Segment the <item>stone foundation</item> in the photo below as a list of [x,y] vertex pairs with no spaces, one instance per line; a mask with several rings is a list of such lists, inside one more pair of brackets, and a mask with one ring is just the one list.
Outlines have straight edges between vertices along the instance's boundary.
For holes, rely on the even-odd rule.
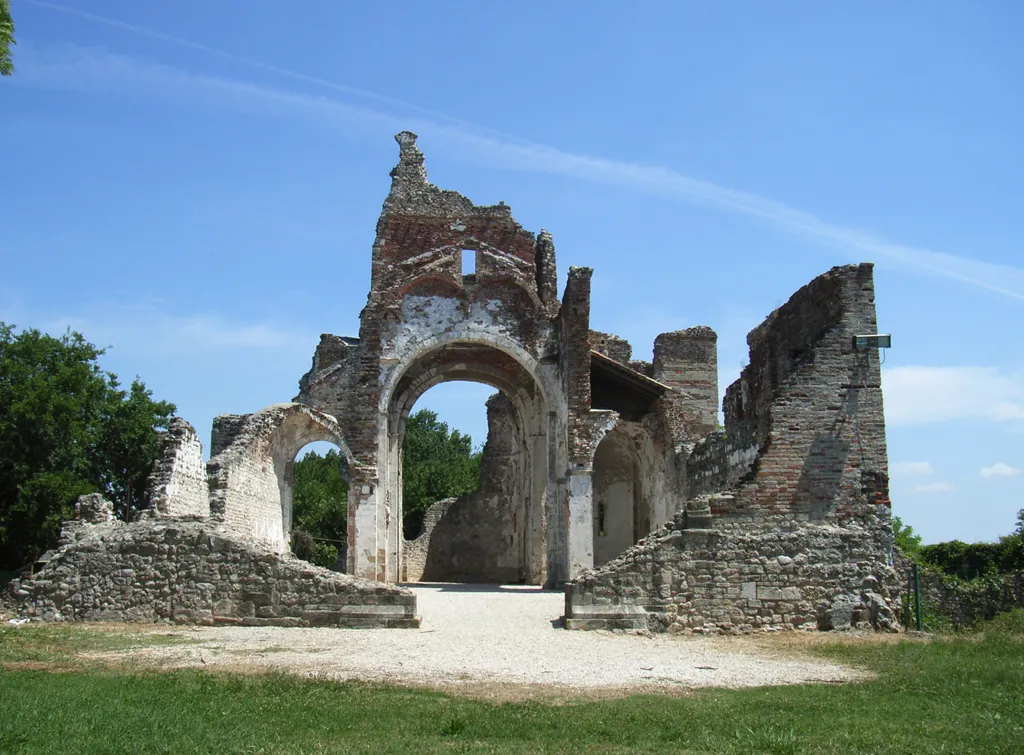
[[279,553],[256,541],[242,539],[221,524],[193,519],[155,517],[128,524],[116,520],[96,525],[80,522],[66,524],[61,545],[48,564],[31,578],[12,582],[9,588],[19,616],[44,621],[114,621],[189,624],[233,624],[249,626],[323,626],[352,628],[419,627],[414,594],[404,589],[349,577]]
[[830,629],[873,628],[892,631],[898,628],[890,587],[896,584],[894,571],[877,555],[886,549],[871,532],[860,529],[815,525],[789,532],[736,533],[680,529],[674,526],[659,531],[612,562],[566,586],[566,627],[570,629],[633,629],[693,633],[738,633],[767,629]]

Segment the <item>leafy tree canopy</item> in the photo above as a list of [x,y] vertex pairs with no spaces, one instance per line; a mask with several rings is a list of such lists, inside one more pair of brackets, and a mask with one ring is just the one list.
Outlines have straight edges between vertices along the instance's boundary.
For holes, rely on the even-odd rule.
[[81,334],[69,331],[58,339],[31,329],[16,334],[15,327],[0,322],[0,569],[17,569],[57,543],[61,521],[71,517],[75,498],[83,493],[100,492],[113,501],[116,515],[129,521],[139,508],[157,448],[157,430],[166,428],[176,408],[171,403],[153,401],[150,392],[137,377],[125,391],[114,374],[102,371],[97,360],[104,352],[85,340]]
[[312,451],[294,462],[293,471],[292,550],[298,557],[324,567],[332,567],[336,562],[347,535],[347,497],[348,487],[342,473],[345,460],[338,451],[331,449],[323,457]]
[[895,543],[907,556],[918,562],[935,568],[949,575],[969,580],[981,577],[994,577],[1015,572],[1024,572],[1024,508],[1018,514],[1014,533],[1000,537],[996,542],[981,542],[971,543],[955,540],[926,545],[922,545],[921,537],[913,533],[912,528],[906,525],[897,517],[892,518]]
[[894,537],[894,543],[905,555],[911,558],[915,558],[922,545],[922,537],[914,532],[911,526],[903,523],[900,517],[896,516],[892,516],[892,526]]
[[14,26],[10,11],[9,0],[0,0],[0,75],[10,76],[14,71],[10,48],[15,44],[14,33]]

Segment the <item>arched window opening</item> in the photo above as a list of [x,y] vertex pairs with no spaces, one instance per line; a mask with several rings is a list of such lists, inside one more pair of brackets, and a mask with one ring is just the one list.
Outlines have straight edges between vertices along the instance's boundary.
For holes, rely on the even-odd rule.
[[337,571],[345,571],[347,548],[348,502],[348,485],[349,473],[347,460],[336,445],[325,440],[304,445],[286,466],[282,513],[287,537],[293,555],[314,564]]

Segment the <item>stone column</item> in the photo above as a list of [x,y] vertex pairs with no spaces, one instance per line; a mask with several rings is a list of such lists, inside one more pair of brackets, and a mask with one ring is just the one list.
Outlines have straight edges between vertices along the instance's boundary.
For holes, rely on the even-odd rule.
[[593,512],[592,488],[593,484],[593,472],[589,469],[572,471],[568,483],[568,527],[567,580],[573,580],[583,569],[592,569],[594,565]]
[[349,573],[354,576],[375,581],[383,581],[384,576],[380,571],[385,561],[382,545],[379,541],[378,525],[377,478],[364,468],[351,470],[349,489],[349,515],[347,565]]

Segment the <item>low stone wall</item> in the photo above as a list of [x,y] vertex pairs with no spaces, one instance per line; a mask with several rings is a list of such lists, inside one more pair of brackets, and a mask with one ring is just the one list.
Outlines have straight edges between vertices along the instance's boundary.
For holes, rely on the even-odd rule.
[[[920,597],[922,605],[922,612],[925,616],[936,615],[947,619],[954,628],[969,628],[980,622],[994,618],[997,614],[1024,607],[1024,573],[1005,574],[1001,579],[964,581],[948,576],[933,568],[921,566],[919,570]],[[896,565],[901,581],[901,591],[909,595],[908,610],[913,611],[912,561],[901,554],[896,558]],[[912,619],[906,625],[912,626]]]
[[408,590],[350,577],[274,552],[269,546],[241,539],[225,526],[208,521],[159,517],[127,524],[117,520],[94,524],[79,522],[66,524],[60,548],[46,566],[31,578],[10,583],[9,590],[19,616],[46,621],[113,621],[264,626],[418,627],[415,596]]
[[896,581],[892,569],[877,557],[887,549],[885,542],[876,542],[872,530],[829,526],[808,526],[788,532],[763,531],[759,533],[721,532],[709,529],[681,529],[678,525],[658,531],[600,569],[584,574],[566,586],[566,627],[570,629],[630,629],[693,633],[739,633],[762,629],[823,629],[868,628],[897,631],[899,622],[890,607],[894,597],[887,590]]
[[402,582],[419,582],[428,580],[428,561],[433,533],[439,522],[457,499],[449,498],[437,502],[431,505],[424,514],[423,531],[414,539],[404,541],[402,557]]

